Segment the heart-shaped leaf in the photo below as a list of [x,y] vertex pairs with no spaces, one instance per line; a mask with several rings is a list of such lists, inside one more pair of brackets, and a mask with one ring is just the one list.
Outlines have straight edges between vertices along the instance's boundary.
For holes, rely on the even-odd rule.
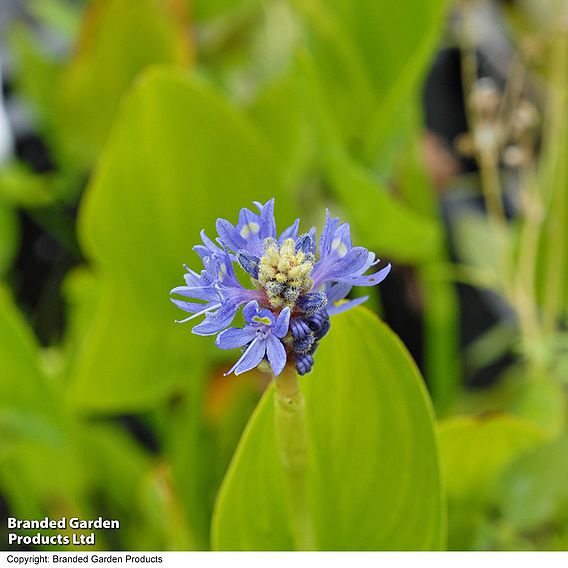
[[[335,317],[330,334],[323,341],[317,353],[315,369],[300,382],[305,397],[309,447],[308,490],[317,548],[324,550],[393,550],[438,549],[443,546],[444,513],[442,503],[438,460],[431,407],[417,369],[398,339],[369,311],[358,308]],[[213,546],[222,550],[277,550],[293,548],[292,532],[287,513],[282,471],[275,442],[273,388],[269,388],[244,433],[218,499],[213,522]]]

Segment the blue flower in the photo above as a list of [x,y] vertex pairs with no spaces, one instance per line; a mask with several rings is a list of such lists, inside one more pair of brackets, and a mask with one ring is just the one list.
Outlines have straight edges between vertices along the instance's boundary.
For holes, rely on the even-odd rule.
[[184,276],[187,285],[174,288],[170,293],[203,301],[203,303],[189,302],[171,298],[176,305],[192,315],[178,322],[183,323],[204,314],[205,320],[193,328],[193,333],[200,335],[213,335],[221,331],[231,324],[240,306],[245,303],[254,299],[262,299],[262,293],[257,290],[252,290],[244,288],[235,275],[231,258],[226,251],[214,252],[202,258],[205,269],[198,275],[193,271],[186,267],[187,272]]
[[[376,286],[389,274],[390,264],[375,273],[366,273],[380,261],[364,247],[352,247],[349,223],[342,224],[327,211],[325,223],[317,250],[315,228],[299,236],[299,219],[278,236],[274,216],[274,198],[265,204],[255,202],[258,213],[245,208],[241,210],[236,226],[224,219],[218,219],[216,225],[218,236],[215,242],[201,232],[202,243],[194,247],[205,268],[199,274],[186,267],[185,285],[174,288],[170,293],[185,299],[172,298],[173,303],[191,315],[179,322],[187,322],[204,314],[204,320],[193,328],[193,333],[201,335],[217,335],[216,343],[221,349],[243,348],[242,356],[229,372],[237,375],[256,367],[266,358],[274,374],[278,375],[290,361],[301,375],[309,372],[314,364],[313,356],[321,340],[330,329],[330,317],[364,302],[368,297],[345,301],[353,286]],[[244,287],[235,273],[235,264],[252,280],[252,288]],[[229,327],[242,305],[245,322],[244,328]]]
[[286,350],[282,341],[288,332],[290,317],[290,308],[284,308],[277,316],[270,310],[266,308],[260,308],[258,302],[252,301],[245,305],[243,312],[246,324],[243,328],[229,328],[220,333],[216,339],[216,345],[222,349],[230,349],[247,346],[242,356],[226,374],[227,375],[233,372],[238,375],[258,366],[266,356],[275,376],[279,375],[285,367],[287,359]]

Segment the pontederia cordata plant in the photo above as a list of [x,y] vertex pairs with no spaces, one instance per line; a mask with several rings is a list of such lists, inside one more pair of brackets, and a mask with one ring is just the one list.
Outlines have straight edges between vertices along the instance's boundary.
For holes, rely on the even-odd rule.
[[[330,329],[330,316],[365,302],[367,297],[345,300],[354,285],[371,286],[379,284],[390,272],[390,264],[374,273],[365,274],[380,261],[365,248],[352,246],[349,223],[342,224],[327,211],[318,251],[316,247],[316,228],[299,235],[299,218],[278,236],[274,216],[274,198],[264,205],[255,201],[259,214],[245,208],[241,209],[236,227],[225,219],[218,219],[216,225],[218,236],[215,243],[202,232],[203,245],[194,246],[205,267],[199,274],[187,267],[184,277],[187,285],[174,288],[170,293],[187,299],[171,298],[175,304],[191,314],[180,322],[190,321],[204,314],[204,320],[192,329],[198,335],[216,335],[216,345],[222,349],[242,348],[242,355],[227,373],[240,374],[259,366],[270,369],[275,377],[275,424],[276,442],[284,474],[288,505],[297,549],[309,550],[317,548],[307,496],[306,473],[308,457],[306,421],[303,396],[300,391],[296,373],[303,375],[311,371],[319,342]],[[245,288],[235,274],[235,264],[251,278],[252,288]],[[241,305],[245,324],[241,327],[230,327]]]
[[[363,247],[351,245],[350,225],[331,217],[328,210],[317,252],[315,227],[299,236],[299,218],[277,237],[273,198],[265,204],[255,202],[259,213],[242,208],[236,226],[224,219],[218,219],[216,225],[218,236],[216,244],[202,231],[203,244],[194,247],[205,267],[199,274],[186,266],[185,285],[174,288],[170,293],[187,299],[172,298],[173,302],[191,315],[179,322],[187,322],[204,314],[204,320],[193,328],[193,333],[200,335],[217,335],[216,344],[221,349],[243,348],[243,354],[228,372],[238,375],[256,367],[267,360],[275,376],[279,376],[287,364],[293,364],[300,375],[308,373],[314,364],[313,356],[320,341],[330,329],[330,316],[365,302],[367,296],[345,301],[353,286],[376,286],[389,274],[390,264],[377,272],[367,275],[368,270],[380,263],[374,254]],[[234,264],[250,275],[252,287],[246,289],[235,275]],[[244,328],[230,327],[239,309],[243,304]]]

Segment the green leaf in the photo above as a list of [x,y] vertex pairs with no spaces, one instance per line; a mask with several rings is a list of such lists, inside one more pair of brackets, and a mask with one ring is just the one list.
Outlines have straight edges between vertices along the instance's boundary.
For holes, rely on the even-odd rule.
[[186,0],[189,2],[193,17],[195,21],[201,24],[223,18],[228,20],[237,16],[257,6],[262,2],[259,0]]
[[71,4],[63,0],[31,0],[26,7],[34,19],[51,31],[59,34],[65,38],[73,37],[79,25],[80,18],[80,14],[82,7],[75,4]]
[[564,431],[568,413],[565,389],[554,377],[542,376],[531,376],[525,377],[518,373],[512,379],[516,379],[517,389],[515,393],[515,397],[511,402],[511,411],[519,416],[536,424],[546,432],[550,439],[557,437]]
[[171,0],[97,0],[90,4],[85,13],[73,59],[66,65],[57,82],[55,106],[54,111],[57,115],[58,143],[64,157],[83,166],[91,166],[106,139],[122,96],[139,73],[150,65],[164,63],[187,66],[191,59],[190,35],[187,30],[187,15],[182,3]]
[[64,415],[65,409],[39,365],[39,351],[32,335],[4,288],[0,287],[0,440],[0,490],[7,500],[11,509],[16,515],[36,517],[46,513],[46,508],[55,515],[55,502],[62,510],[75,511],[84,487],[84,471],[75,459],[71,439],[76,427]]
[[479,500],[485,499],[492,485],[507,464],[522,453],[526,452],[544,440],[544,433],[537,427],[531,423],[515,417],[503,414],[490,414],[486,416],[474,417],[453,417],[441,422],[439,427],[440,441],[440,449],[447,491],[450,498],[468,498],[473,495]]
[[475,549],[483,535],[483,525],[491,499],[492,491],[499,477],[508,465],[521,455],[528,452],[545,439],[544,432],[530,422],[504,414],[490,414],[477,417],[455,417],[444,420],[439,427],[440,452],[449,507],[449,524],[448,545],[451,550]]
[[[525,422],[530,422],[543,431],[549,440],[559,436],[564,430],[568,414],[566,397],[562,385],[539,370],[536,375],[533,370],[520,364],[512,366],[501,376],[499,381],[490,387],[465,393],[460,402],[461,412],[469,414],[488,414],[502,411],[518,417]],[[494,343],[498,340],[494,338]]]
[[[362,30],[366,28],[363,36],[359,35],[363,48],[367,53],[365,57],[373,68],[373,76],[380,84],[381,99],[366,129],[366,154],[368,158],[375,159],[388,149],[389,141],[399,128],[398,124],[406,106],[412,103],[437,48],[445,25],[449,4],[448,0],[431,0],[425,3],[418,0],[403,4],[385,1],[377,2],[366,0],[367,8],[374,16],[361,17],[362,10],[352,10]],[[375,24],[381,21],[381,33],[376,33]],[[344,6],[348,7],[347,0],[340,0]]]
[[314,158],[316,151],[315,129],[306,102],[306,94],[302,81],[303,77],[300,70],[293,68],[290,72],[264,89],[255,100],[250,110],[252,116],[262,130],[272,142],[285,169],[285,180],[287,185],[292,188],[297,188],[305,178]]
[[[361,307],[335,317],[329,334],[318,349],[314,370],[300,381],[306,402],[309,452],[308,488],[317,545],[322,550],[440,549],[443,545],[443,512],[437,452],[431,408],[419,373],[399,341],[374,315]],[[279,550],[292,548],[291,528],[287,517],[281,468],[275,443],[273,387],[265,394],[246,428],[218,498],[213,523],[213,548],[224,550]]]
[[101,493],[105,493],[117,509],[121,509],[127,515],[135,515],[132,504],[136,497],[136,492],[143,480],[143,476],[148,474],[155,465],[143,447],[137,443],[133,436],[117,425],[101,422],[83,422],[79,431],[79,439],[81,451],[80,455],[82,462],[86,464],[87,469],[95,473],[91,482]]
[[568,435],[564,434],[561,438],[522,457],[509,467],[499,484],[495,492],[497,503],[504,518],[517,530],[536,531],[543,526],[559,522],[565,522],[568,517],[568,485],[565,481],[568,477]]
[[136,531],[142,536],[139,541],[145,549],[160,550],[194,550],[198,549],[191,529],[188,525],[186,516],[178,498],[175,485],[172,481],[169,469],[165,464],[159,464],[145,479],[138,497],[146,523]]
[[80,213],[80,233],[84,247],[102,276],[102,290],[92,325],[84,338],[73,375],[71,392],[74,403],[84,408],[103,410],[131,410],[154,406],[186,383],[199,381],[215,349],[211,339],[191,335],[190,326],[174,325],[173,320],[182,313],[169,302],[169,290],[182,282],[183,262],[198,269],[200,260],[190,247],[200,242],[199,233],[203,227],[213,237],[216,218],[222,217],[235,221],[240,208],[276,196],[279,220],[290,221],[290,204],[281,193],[277,162],[265,143],[244,117],[208,87],[175,71],[157,69],[143,76],[124,107],[113,136],[94,179],[87,191]]
[[[458,305],[455,286],[444,277],[441,263],[429,262],[420,267],[418,276],[423,296],[423,305],[424,330],[423,334],[424,348],[424,372],[438,417],[445,416],[451,407],[461,384],[461,368],[459,338]],[[445,251],[440,251],[442,258],[446,255]]]
[[[210,485],[204,482],[208,470],[203,465],[204,449],[202,407],[202,390],[209,370],[219,357],[212,338],[191,335],[191,325],[174,325],[174,320],[183,314],[169,302],[169,290],[183,281],[183,262],[199,270],[200,260],[191,247],[200,242],[199,231],[204,228],[212,238],[216,219],[222,217],[235,221],[241,207],[250,207],[253,200],[265,201],[276,196],[279,222],[283,228],[291,219],[288,195],[281,190],[280,171],[276,157],[245,116],[233,108],[211,88],[175,70],[156,69],[142,76],[124,105],[110,143],[83,201],[79,220],[81,241],[100,281],[92,295],[86,288],[84,302],[96,301],[91,321],[83,336],[70,373],[71,402],[82,411],[117,412],[155,408],[173,395],[182,395],[184,415],[174,419],[166,437],[167,451],[172,464],[172,477],[188,516],[192,546],[206,546],[211,506]],[[84,313],[90,321],[92,307],[82,309],[75,298],[75,311]]]
[[30,107],[37,125],[43,132],[54,135],[57,128],[57,117],[53,115],[56,96],[54,85],[58,81],[61,65],[52,58],[33,30],[22,23],[16,23],[9,31],[7,35],[10,51],[16,60],[19,71],[15,77],[15,88]]
[[2,371],[0,377],[0,431],[3,441],[2,451],[19,442],[22,438],[35,439],[58,443],[60,434],[54,423],[57,412],[47,381],[39,365],[39,354],[32,335],[3,287],[0,287],[0,367]]
[[439,258],[442,250],[443,231],[440,222],[430,215],[415,211],[411,206],[396,198],[388,190],[366,167],[356,162],[347,152],[340,139],[313,59],[303,56],[298,59],[299,68],[306,86],[306,93],[309,98],[308,105],[316,123],[321,141],[319,148],[325,177],[331,190],[347,212],[358,238],[381,255],[403,262],[420,262]]
[[441,250],[443,237],[441,225],[433,219],[414,211],[407,205],[397,200],[376,180],[371,177],[371,173],[348,158],[338,153],[328,159],[328,174],[332,188],[342,201],[360,238],[380,255],[402,262],[422,262],[439,256]]
[[63,195],[64,177],[51,173],[34,173],[30,167],[21,162],[14,160],[2,165],[0,172],[0,196],[7,204],[31,208],[49,205]]
[[386,148],[385,139],[398,131],[401,110],[416,90],[439,40],[448,3],[444,0],[422,2],[418,0],[402,3],[395,3],[384,0],[365,0],[355,3],[348,0],[335,0],[328,2],[317,0],[303,0],[293,3],[305,19],[309,44],[320,72],[323,86],[342,132],[362,144],[367,156],[372,159],[377,156],[377,147]]
[[[402,71],[418,58],[427,45],[431,50],[435,49],[435,40],[440,31],[447,4],[446,0],[432,0],[426,3],[418,0],[402,3],[394,3],[387,0],[359,0],[356,5],[348,0],[332,0],[325,4],[352,40],[360,57],[365,63],[378,93],[388,93],[396,79],[400,77]],[[428,63],[424,60],[423,67]]]
[[11,266],[12,261],[16,253],[19,242],[19,229],[18,218],[15,209],[8,205],[0,201],[0,276],[4,275]]
[[326,103],[329,104],[334,123],[345,138],[354,138],[360,131],[364,123],[378,103],[377,96],[367,67],[357,49],[356,40],[344,29],[343,24],[328,4],[318,0],[297,0],[292,3],[305,22],[306,34],[306,43],[310,48],[310,52],[313,57],[320,85],[326,96]]

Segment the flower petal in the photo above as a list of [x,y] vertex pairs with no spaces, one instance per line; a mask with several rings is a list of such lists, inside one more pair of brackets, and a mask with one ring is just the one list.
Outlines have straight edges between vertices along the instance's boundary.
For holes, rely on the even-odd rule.
[[260,232],[268,232],[270,231],[263,226],[263,219],[248,209],[244,208],[240,210],[239,219],[236,229],[239,235],[246,243],[246,247],[241,247],[254,254],[262,254],[263,246],[263,239]]
[[187,272],[183,276],[185,281],[188,287],[198,287],[203,285],[204,283],[201,275],[192,270],[185,265],[184,266]]
[[328,298],[328,302],[331,304],[336,302],[346,297],[351,290],[353,286],[349,283],[343,282],[328,282],[325,286],[325,292]]
[[213,313],[210,312],[205,314],[205,319],[199,324],[192,329],[192,333],[199,335],[213,335],[218,333],[231,324],[239,307],[242,302],[237,300],[229,300],[221,305],[217,312]]
[[171,302],[183,310],[190,313],[201,312],[205,309],[206,311],[211,309],[215,309],[220,307],[221,303],[213,304],[211,307],[211,302],[206,303],[190,302],[179,300],[174,298],[170,298]]
[[216,228],[220,239],[223,244],[230,249],[235,252],[241,249],[246,249],[246,241],[239,234],[233,225],[228,221],[224,219],[217,219]]
[[272,333],[278,337],[283,338],[287,334],[289,326],[290,316],[290,308],[286,307],[280,313],[275,323],[272,328]]
[[348,282],[352,285],[361,286],[373,286],[377,285],[385,279],[390,272],[391,268],[390,263],[384,268],[375,273],[365,276],[353,276],[347,278],[343,281]]
[[243,328],[229,328],[221,332],[217,337],[215,343],[221,349],[232,349],[241,347],[252,341],[256,335],[256,330],[248,325]]
[[224,252],[223,250],[212,241],[206,234],[203,229],[200,233],[203,243],[203,245],[194,245],[193,249],[202,259],[214,253]]
[[336,227],[339,222],[339,218],[331,218],[330,212],[326,208],[326,219],[320,240],[320,257],[325,257],[331,250],[331,246]]
[[171,290],[169,294],[174,294],[185,297],[202,300],[219,300],[219,294],[213,287],[209,286],[193,287],[184,286],[180,286]]
[[275,238],[276,234],[276,227],[274,217],[274,199],[270,199],[265,205],[259,202],[254,202],[259,210],[260,215],[246,208],[241,209],[236,227],[232,227],[230,224],[220,223],[218,229],[220,237],[228,242],[231,241],[233,246],[240,242],[242,244],[236,249],[232,251],[244,250],[256,256],[262,256],[264,248],[264,240],[267,238]]
[[267,338],[267,343],[266,354],[274,375],[277,376],[282,372],[286,364],[286,351],[280,339],[271,334]]
[[[262,323],[267,326],[272,327],[276,321],[276,317],[272,311],[267,308],[262,308],[257,311],[256,316],[253,320],[254,324]],[[264,320],[261,322],[257,320]]]
[[220,253],[215,253],[203,259],[204,265],[211,281],[217,283],[221,283],[227,286],[237,288],[243,288],[242,284],[238,281],[234,272],[232,260],[227,252],[224,251]]
[[258,314],[259,308],[260,310],[259,306],[258,301],[254,300],[249,302],[244,306],[243,311],[243,315],[246,322],[251,322],[253,317]]
[[350,232],[350,227],[348,223],[342,223],[334,233],[331,245],[330,254],[335,258],[343,258],[352,248]]
[[273,197],[264,205],[256,201],[255,204],[258,208],[260,213],[261,225],[260,236],[263,241],[266,238],[276,238],[276,225],[274,217],[274,206],[275,200]]
[[352,300],[344,301],[338,305],[332,304],[327,305],[327,312],[331,315],[336,315],[340,313],[344,312],[352,308],[362,304],[368,300],[368,296],[364,296]]
[[266,339],[255,338],[247,348],[241,357],[229,371],[224,375],[226,376],[234,372],[237,376],[258,366],[263,359],[266,352]]
[[300,219],[296,219],[294,223],[282,232],[282,233],[278,239],[278,243],[281,244],[287,239],[290,238],[296,239],[298,234],[299,228]]
[[342,257],[338,259],[336,255],[331,254],[324,258],[321,258],[314,268],[312,275],[315,287],[327,281],[342,281],[358,273],[365,265],[368,259],[368,251],[363,247],[354,247]]

